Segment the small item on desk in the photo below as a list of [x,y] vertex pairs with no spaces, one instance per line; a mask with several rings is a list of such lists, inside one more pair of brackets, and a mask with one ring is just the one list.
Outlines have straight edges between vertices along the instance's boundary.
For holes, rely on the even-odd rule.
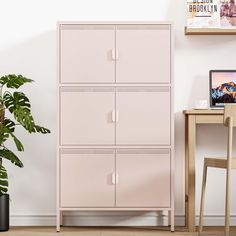
[[195,108],[193,109],[208,109],[208,104],[207,100],[197,100],[195,103]]

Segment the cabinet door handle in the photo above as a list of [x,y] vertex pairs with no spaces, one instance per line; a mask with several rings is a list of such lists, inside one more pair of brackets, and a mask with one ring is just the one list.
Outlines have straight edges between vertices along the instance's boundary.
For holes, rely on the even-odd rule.
[[112,174],[112,184],[115,185],[116,183],[116,175],[114,171]]
[[112,59],[113,61],[118,60],[119,56],[119,53],[117,48],[113,48],[112,51]]
[[113,172],[112,175],[112,184],[115,185],[119,183],[119,175],[117,173]]
[[112,113],[112,122],[115,123],[119,121],[119,111],[115,110],[117,111],[113,110]]
[[112,50],[112,60],[115,61],[116,59],[116,49],[114,47]]
[[116,111],[114,109],[112,112],[112,122],[115,123],[116,121]]
[[116,122],[120,121],[119,120],[119,112],[120,111],[116,110]]
[[116,184],[119,184],[119,175],[120,174],[116,173]]
[[117,61],[119,58],[119,52],[117,48],[116,49],[115,57]]

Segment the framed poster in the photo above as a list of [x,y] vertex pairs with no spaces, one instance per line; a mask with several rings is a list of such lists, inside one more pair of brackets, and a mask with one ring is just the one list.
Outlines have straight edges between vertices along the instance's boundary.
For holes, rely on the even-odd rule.
[[220,1],[222,0],[187,0],[187,27],[190,28],[220,28]]
[[229,29],[236,29],[236,0],[186,0],[187,2],[187,28],[208,28]]

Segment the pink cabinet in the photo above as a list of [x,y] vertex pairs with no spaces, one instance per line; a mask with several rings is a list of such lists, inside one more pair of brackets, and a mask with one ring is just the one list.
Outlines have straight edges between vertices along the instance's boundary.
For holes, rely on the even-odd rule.
[[116,207],[170,207],[170,193],[171,195],[170,186],[170,150],[166,149],[126,149],[122,150],[117,150],[116,159],[116,171],[118,178],[116,189]]
[[111,25],[93,25],[86,24],[82,25],[61,25],[60,32],[60,77],[61,83],[94,83],[98,82],[105,83],[111,83],[115,81],[115,62],[112,58],[112,53],[114,53],[115,43],[115,26]]
[[123,211],[127,210],[150,211],[157,211],[164,210],[169,211],[172,232],[174,228],[174,196],[173,192],[174,168],[174,122],[173,99],[173,48],[172,26],[170,22],[61,22],[58,26],[58,152],[57,168],[58,172],[57,191],[57,232],[63,222],[62,211],[69,211],[104,210]]
[[110,87],[62,87],[60,93],[60,129],[61,145],[102,145],[100,144],[110,145],[115,144],[115,124],[112,117],[114,116],[115,104],[115,92],[114,88]]
[[60,174],[60,207],[115,207],[115,186],[112,182],[112,177],[115,171],[115,151],[107,149],[95,149],[91,150],[85,149],[61,149]]
[[170,111],[171,107],[170,100],[170,87],[121,87],[117,88],[116,101],[116,107],[119,117],[116,124],[116,143],[119,145],[170,145]]
[[116,36],[116,45],[118,57],[116,67],[116,81],[119,83],[170,83],[170,69],[171,63],[170,56],[171,58],[170,44],[171,42],[170,25],[131,25],[117,25]]

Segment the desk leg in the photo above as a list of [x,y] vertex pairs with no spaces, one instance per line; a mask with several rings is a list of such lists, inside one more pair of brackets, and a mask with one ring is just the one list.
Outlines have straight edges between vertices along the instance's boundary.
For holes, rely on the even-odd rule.
[[189,193],[188,182],[188,164],[189,159],[188,144],[188,115],[185,115],[185,225],[187,228],[188,230],[189,226],[189,221],[188,223],[189,215],[189,210],[188,197]]
[[185,173],[186,175],[186,181],[185,185],[186,191],[186,225],[191,233],[195,231],[195,160],[196,138],[196,120],[195,115],[186,115],[185,118],[185,124],[186,132],[185,143],[186,141],[185,147],[186,161],[185,159],[186,167]]

